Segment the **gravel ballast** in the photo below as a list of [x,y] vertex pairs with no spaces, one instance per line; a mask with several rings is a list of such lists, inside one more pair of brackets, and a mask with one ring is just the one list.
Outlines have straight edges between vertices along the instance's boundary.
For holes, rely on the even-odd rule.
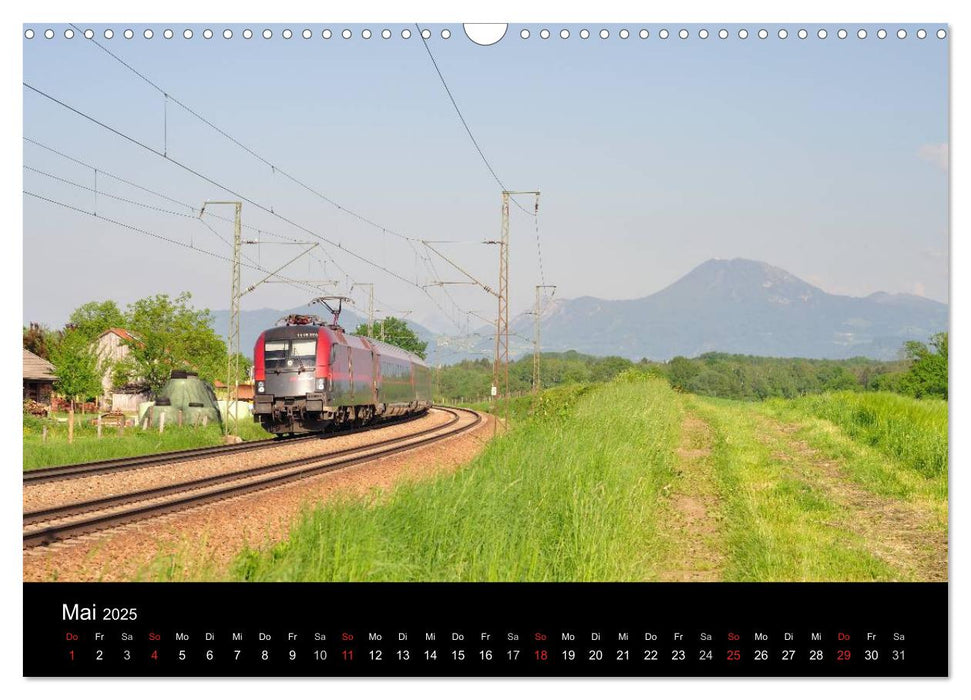
[[25,484],[23,491],[23,512],[29,512],[197,479],[314,455],[323,455],[346,449],[360,447],[391,438],[406,436],[418,431],[446,423],[452,417],[448,413],[433,409],[427,415],[415,420],[348,435],[329,435],[325,439],[291,442],[284,441],[256,451],[143,467],[117,472],[56,481]]
[[[285,538],[291,523],[306,508],[339,495],[359,496],[377,489],[387,489],[402,479],[420,479],[460,467],[477,455],[492,434],[492,418],[485,414],[483,422],[473,429],[439,442],[366,463],[305,479],[290,484],[97,533],[45,547],[23,551],[23,581],[129,581],[159,578],[155,567],[165,567],[165,578],[225,580],[227,566],[244,546],[265,546]],[[449,414],[436,411],[423,419],[377,431],[323,441],[329,452],[414,432],[448,421]],[[264,457],[262,451],[250,456],[272,462],[284,459],[278,455],[275,460]],[[472,417],[462,413],[463,426],[472,423]],[[231,459],[238,464],[243,455]]]

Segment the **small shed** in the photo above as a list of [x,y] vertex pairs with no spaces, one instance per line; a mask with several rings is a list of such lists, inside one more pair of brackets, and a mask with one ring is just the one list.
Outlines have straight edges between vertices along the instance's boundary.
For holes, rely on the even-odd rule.
[[53,384],[56,379],[55,368],[51,363],[26,349],[23,349],[23,399],[35,401],[44,404],[49,404],[53,388]]
[[151,394],[147,389],[140,385],[130,385],[122,388],[112,390],[110,397],[110,404],[111,410],[124,412],[128,413],[137,411],[140,404],[151,399]]
[[[238,386],[238,400],[242,402],[247,402],[252,403],[254,399],[254,384],[250,383],[240,383]],[[218,397],[226,398],[226,385],[218,379],[213,383]]]

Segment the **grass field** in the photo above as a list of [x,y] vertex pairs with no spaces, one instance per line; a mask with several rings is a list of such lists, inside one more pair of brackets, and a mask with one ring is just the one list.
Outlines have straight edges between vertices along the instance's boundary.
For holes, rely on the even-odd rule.
[[[23,470],[29,470],[43,467],[133,456],[221,444],[223,438],[220,427],[216,425],[191,427],[167,426],[161,436],[156,428],[144,431],[139,428],[127,427],[120,436],[116,427],[104,427],[102,438],[98,439],[96,426],[90,422],[93,416],[79,414],[75,415],[74,443],[67,443],[67,422],[61,422],[56,418],[66,418],[66,414],[61,414],[52,419],[24,418],[23,433]],[[240,419],[240,436],[246,441],[271,437],[258,424]],[[47,441],[42,440],[42,430],[45,424],[48,429]]]
[[[610,385],[590,395],[576,396],[579,392],[561,391],[555,396],[562,415],[527,422],[491,444],[470,467],[429,482],[404,484],[389,494],[375,494],[370,500],[341,502],[307,514],[288,541],[265,553],[251,552],[241,556],[235,575],[246,580],[360,580],[383,581],[416,580],[455,581],[500,580],[603,580],[640,578],[656,556],[653,514],[661,488],[670,476],[673,438],[678,416],[668,388],[660,382]],[[620,409],[628,404],[639,407],[633,411]]]
[[466,468],[431,481],[408,483],[363,499],[336,501],[306,511],[286,542],[240,554],[228,576],[241,580],[362,581],[568,581],[621,580],[836,581],[945,580],[947,576],[947,404],[879,394],[833,394],[758,404],[705,398],[673,392],[665,382],[628,373],[609,384],[565,387],[545,392],[539,402],[524,396],[510,404],[513,430],[493,442]]

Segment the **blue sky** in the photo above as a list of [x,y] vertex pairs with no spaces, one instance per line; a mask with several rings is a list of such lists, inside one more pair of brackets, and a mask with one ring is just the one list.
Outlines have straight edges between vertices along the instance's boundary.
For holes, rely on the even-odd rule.
[[[837,293],[909,292],[947,301],[947,40],[915,38],[916,25],[907,28],[908,39],[876,38],[877,27],[866,25],[869,38],[837,40],[833,25],[826,40],[796,38],[797,25],[786,25],[788,39],[777,38],[779,25],[765,25],[769,39],[736,37],[699,39],[658,38],[658,26],[646,25],[651,37],[620,40],[610,24],[611,38],[561,38],[540,39],[537,25],[525,41],[514,24],[499,45],[480,48],[467,40],[458,24],[447,41],[435,25],[429,45],[480,146],[510,189],[541,189],[540,235],[546,283],[558,284],[557,297],[633,298],[659,290],[710,257],[762,259]],[[204,40],[198,25],[193,40],[161,38],[162,25],[134,25],[136,39],[102,38],[104,26],[92,25],[101,43],[164,89],[266,158],[329,197],[390,229],[418,238],[462,242],[438,246],[479,279],[494,285],[497,249],[477,242],[499,236],[499,188],[469,141],[418,38],[400,39],[401,25],[391,25],[393,39],[362,39],[356,25],[351,38],[297,37],[243,40],[240,26],[231,25],[235,38]],[[415,246],[360,222],[294,185],[171,103],[115,61],[82,37],[66,40],[56,24],[57,38],[24,40],[24,81],[156,148],[311,230],[382,264],[419,285],[462,278],[438,259],[432,268],[416,257]],[[148,294],[189,290],[203,307],[228,307],[229,263],[25,196],[24,207],[24,319],[60,325],[74,306],[88,299],[113,298],[124,303]],[[97,167],[192,204],[232,196],[24,89],[24,135]],[[338,279],[343,293],[350,281],[374,282],[378,306],[454,332],[468,321],[466,310],[492,317],[495,300],[474,287],[428,288],[429,295],[322,243],[319,249],[287,270],[293,278]],[[227,246],[199,222],[109,199],[107,193],[169,210],[178,207],[101,175],[97,213],[224,256]],[[540,276],[533,220],[512,209],[512,312],[529,308]],[[94,172],[28,143],[24,145],[24,164],[92,188]],[[95,194],[25,170],[24,189],[93,212]],[[291,307],[307,301],[310,292],[277,283],[260,287],[244,299],[244,307]],[[318,239],[246,204],[244,222],[293,239]],[[296,253],[294,246],[247,246],[246,254],[271,270]],[[71,294],[53,293],[52,280],[70,280]],[[232,233],[227,222],[211,221],[222,236]],[[142,39],[144,26],[152,26],[156,38]],[[264,276],[246,269],[244,283]]]

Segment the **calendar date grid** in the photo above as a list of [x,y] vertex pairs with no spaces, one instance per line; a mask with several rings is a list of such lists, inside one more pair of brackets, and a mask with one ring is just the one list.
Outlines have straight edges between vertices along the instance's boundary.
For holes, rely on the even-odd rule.
[[802,665],[835,666],[905,664],[908,658],[907,634],[902,630],[772,631],[713,631],[627,630],[568,631],[548,629],[527,631],[509,630],[487,631],[370,631],[366,630],[246,631],[66,631],[63,638],[65,659],[70,665],[195,666],[312,666],[322,673],[343,668],[389,666],[530,666],[534,670],[557,667],[639,666],[646,676],[656,669],[678,666],[716,666],[726,672],[761,665]]

